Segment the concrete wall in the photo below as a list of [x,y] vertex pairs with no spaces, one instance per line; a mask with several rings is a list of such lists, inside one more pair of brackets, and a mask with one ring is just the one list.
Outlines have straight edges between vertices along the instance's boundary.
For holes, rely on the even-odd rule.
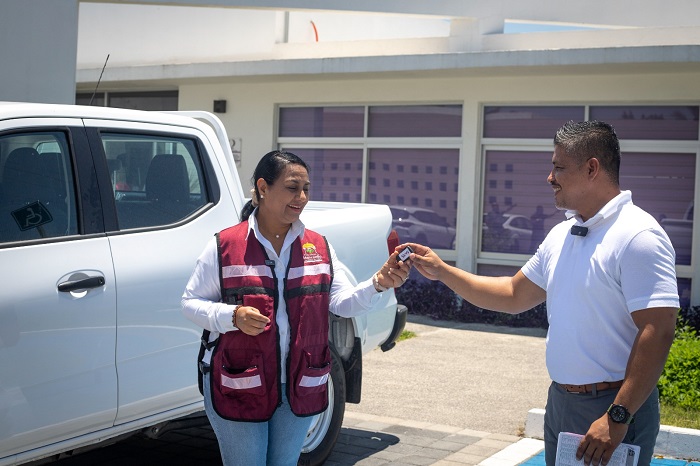
[[0,100],[58,103],[74,103],[78,28],[78,0],[3,0],[0,5]]

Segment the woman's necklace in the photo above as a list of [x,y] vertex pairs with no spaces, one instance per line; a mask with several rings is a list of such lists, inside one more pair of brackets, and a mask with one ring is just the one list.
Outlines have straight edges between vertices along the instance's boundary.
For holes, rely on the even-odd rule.
[[[269,236],[270,237],[274,236],[275,239],[281,239],[279,238],[283,235],[280,234],[272,233],[270,231]],[[268,234],[265,233],[264,229],[260,228],[260,224],[259,227],[259,228],[261,232],[263,235],[264,236],[268,237]],[[286,236],[286,233],[285,234]]]

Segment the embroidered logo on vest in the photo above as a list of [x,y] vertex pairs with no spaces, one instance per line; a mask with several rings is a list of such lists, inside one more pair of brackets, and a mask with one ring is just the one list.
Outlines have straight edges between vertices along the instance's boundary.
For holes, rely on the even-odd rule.
[[303,255],[303,259],[305,263],[310,262],[319,262],[323,260],[321,255],[317,253],[316,246],[312,243],[306,243],[302,245]]

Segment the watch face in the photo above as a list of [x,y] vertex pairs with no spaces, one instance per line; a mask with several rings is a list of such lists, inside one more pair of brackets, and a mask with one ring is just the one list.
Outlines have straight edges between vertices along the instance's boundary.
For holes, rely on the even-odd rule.
[[609,413],[613,421],[618,422],[624,422],[627,417],[627,410],[622,406],[616,405],[611,407]]

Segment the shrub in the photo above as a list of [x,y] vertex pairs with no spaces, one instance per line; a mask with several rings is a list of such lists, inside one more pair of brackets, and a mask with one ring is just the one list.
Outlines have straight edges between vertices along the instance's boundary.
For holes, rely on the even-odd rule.
[[459,320],[463,322],[486,323],[503,326],[514,327],[540,328],[547,329],[548,325],[546,306],[544,302],[530,310],[517,314],[510,314],[486,310],[477,307],[466,301],[462,300],[462,304],[459,314]]
[[683,325],[686,325],[696,331],[696,336],[700,331],[700,307],[696,306],[695,307],[683,308],[680,309],[679,314],[682,320]]
[[437,320],[458,320],[456,311],[461,298],[440,282],[423,280],[410,280],[401,287],[396,289],[397,301],[407,306],[410,313],[420,315],[428,316]]
[[683,317],[679,317],[676,333],[676,337],[670,351],[665,367],[659,380],[658,385],[661,400],[671,405],[687,409],[700,410],[700,340],[694,327],[690,326]]

